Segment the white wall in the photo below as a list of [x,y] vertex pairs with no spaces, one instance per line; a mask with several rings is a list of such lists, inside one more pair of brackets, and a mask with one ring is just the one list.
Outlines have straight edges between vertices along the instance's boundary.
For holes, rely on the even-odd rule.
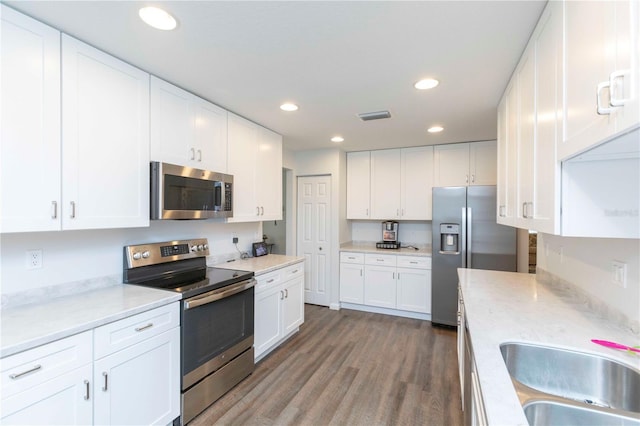
[[[432,241],[432,221],[421,222],[417,221],[405,222],[399,221],[399,240],[404,245],[431,245]],[[359,221],[351,220],[352,241],[357,242],[377,242],[382,240],[382,221]]]
[[[123,273],[123,246],[142,243],[206,237],[209,241],[211,255],[208,259],[208,263],[219,263],[231,258],[238,258],[239,254],[232,242],[232,237],[237,236],[239,240],[238,247],[242,250],[251,252],[251,243],[262,239],[262,223],[225,223],[218,220],[206,220],[204,221],[152,221],[150,227],[142,228],[76,231],[44,232],[9,234],[2,234],[0,243],[2,256],[0,260],[0,293],[4,295],[54,285],[103,277]],[[26,250],[43,249],[43,267],[39,269],[26,270]]]
[[[331,175],[331,201],[332,205],[331,218],[331,224],[332,228],[331,235],[330,251],[332,255],[330,278],[330,299],[331,307],[336,309],[339,305],[339,248],[342,238],[341,233],[348,233],[346,219],[346,154],[338,149],[323,149],[325,150],[303,151],[295,153],[295,176]],[[297,194],[297,184],[293,193]]]
[[[537,266],[554,275],[579,287],[586,292],[625,314],[631,321],[640,322],[640,240],[632,239],[567,238],[544,234],[538,234],[537,255]],[[612,282],[612,274],[611,263],[612,259],[627,263],[627,287],[623,288]]]

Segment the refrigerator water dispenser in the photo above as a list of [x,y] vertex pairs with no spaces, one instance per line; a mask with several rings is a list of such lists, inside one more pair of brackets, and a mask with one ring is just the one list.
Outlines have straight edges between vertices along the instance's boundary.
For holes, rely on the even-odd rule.
[[459,244],[460,238],[460,224],[443,223],[440,225],[441,243],[439,252],[442,254],[459,254],[460,252]]

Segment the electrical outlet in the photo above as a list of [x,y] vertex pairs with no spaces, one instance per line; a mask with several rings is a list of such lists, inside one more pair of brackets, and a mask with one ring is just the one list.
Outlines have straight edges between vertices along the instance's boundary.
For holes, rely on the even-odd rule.
[[41,249],[36,250],[28,250],[26,253],[26,268],[29,270],[42,268],[42,261],[43,253]]
[[232,237],[232,243],[237,244],[238,242],[238,237]]
[[626,280],[627,272],[627,264],[619,261],[613,260],[611,262],[612,278],[612,282],[617,285],[621,286],[622,288],[626,288],[627,284]]

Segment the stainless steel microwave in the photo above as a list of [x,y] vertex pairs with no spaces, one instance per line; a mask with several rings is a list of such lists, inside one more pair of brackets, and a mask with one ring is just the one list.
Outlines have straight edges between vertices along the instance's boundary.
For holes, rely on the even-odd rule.
[[151,192],[150,196],[151,204],[151,212],[150,216],[151,220],[168,219],[200,219],[232,217],[233,185],[233,176],[216,172],[159,162],[151,162]]

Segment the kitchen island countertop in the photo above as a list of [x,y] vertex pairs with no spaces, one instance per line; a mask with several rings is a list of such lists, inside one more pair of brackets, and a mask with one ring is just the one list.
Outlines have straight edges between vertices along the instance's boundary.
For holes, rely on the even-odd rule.
[[239,259],[234,261],[213,265],[214,267],[228,269],[234,269],[253,272],[257,276],[285,267],[295,264],[300,263],[304,261],[304,257],[294,256],[290,256],[275,254],[268,254],[268,255],[243,259]]
[[626,352],[607,348],[592,343],[591,339],[611,340],[632,346],[640,344],[640,336],[593,310],[587,299],[569,288],[544,284],[538,281],[535,275],[529,274],[466,269],[458,269],[458,275],[464,302],[465,312],[475,358],[476,366],[488,422],[492,425],[527,425],[528,423],[502,358],[499,345],[504,342],[522,342],[552,346],[601,355],[640,369],[640,357]]

